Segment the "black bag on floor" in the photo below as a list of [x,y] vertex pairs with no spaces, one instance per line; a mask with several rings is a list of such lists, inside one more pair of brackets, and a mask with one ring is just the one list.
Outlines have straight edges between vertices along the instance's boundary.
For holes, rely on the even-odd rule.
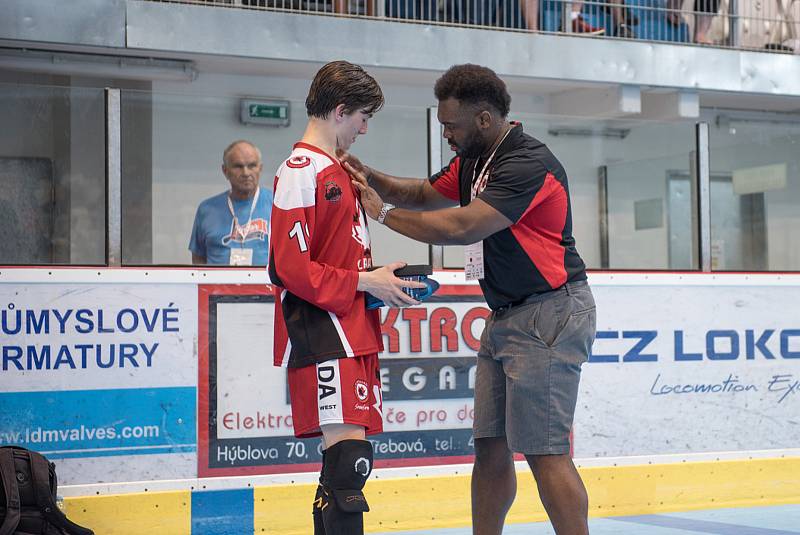
[[38,453],[20,447],[8,446],[0,448],[0,535],[93,535],[93,531],[71,522],[57,506],[56,502],[57,480],[54,464]]

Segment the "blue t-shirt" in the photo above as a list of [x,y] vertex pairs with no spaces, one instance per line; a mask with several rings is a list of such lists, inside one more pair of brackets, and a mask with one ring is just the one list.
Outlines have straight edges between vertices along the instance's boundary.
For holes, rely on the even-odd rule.
[[189,246],[189,250],[196,255],[206,258],[208,264],[230,265],[230,248],[253,248],[253,265],[267,266],[269,245],[268,236],[273,200],[273,193],[270,189],[260,188],[259,196],[250,225],[248,234],[242,240],[242,232],[247,225],[253,199],[241,200],[231,199],[239,227],[234,229],[235,224],[227,202],[229,192],[224,192],[203,201],[198,207],[195,218]]

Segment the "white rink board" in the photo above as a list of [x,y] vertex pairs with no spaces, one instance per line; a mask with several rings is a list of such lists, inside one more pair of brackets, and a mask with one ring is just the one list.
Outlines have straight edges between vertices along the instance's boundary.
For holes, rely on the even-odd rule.
[[594,457],[791,448],[800,443],[800,315],[800,289],[796,286],[629,286],[612,284],[593,287],[598,309],[598,337],[594,343],[592,362],[584,365],[575,423],[575,457]]
[[[263,273],[190,270],[55,270],[4,270],[0,276],[0,311],[6,310],[6,325],[0,325],[1,346],[37,347],[29,366],[26,353],[17,360],[13,348],[0,365],[0,443],[28,435],[28,447],[42,451],[58,463],[60,481],[68,484],[197,478],[198,323],[209,319],[198,315],[198,283],[259,284]],[[646,274],[597,273],[589,275],[598,308],[598,334],[591,361],[584,365],[574,429],[574,456],[580,459],[620,458],[790,449],[800,444],[800,275]],[[432,444],[445,444],[449,435],[457,440],[450,450],[427,448],[426,457],[452,457],[452,462],[469,462],[469,444],[457,441],[469,433],[474,342],[485,324],[480,316],[464,319],[486,304],[452,295],[445,301],[425,303],[426,314],[405,317],[401,311],[391,324],[397,345],[382,354],[385,430],[382,440],[410,441],[427,436]],[[218,317],[217,415],[267,413],[283,417],[279,426],[255,428],[217,426],[217,438],[227,440],[271,440],[279,444],[292,440],[284,370],[272,367],[272,303],[239,305],[220,302]],[[37,324],[44,310],[92,310],[93,326],[83,320],[81,333],[68,321],[62,334],[59,321],[50,314],[49,327],[13,333],[10,312],[30,309]],[[456,342],[450,348],[443,338],[438,350],[431,338],[431,317],[444,309],[455,317]],[[152,425],[159,426],[158,437],[134,437],[123,441],[88,435],[101,428],[140,430]],[[318,470],[318,464],[290,465],[283,456],[275,473]],[[83,433],[77,440],[42,440],[43,430]],[[124,345],[137,354],[110,363],[110,347]],[[465,286],[456,273],[435,274],[448,285]],[[120,328],[116,321],[123,309],[141,310],[135,330],[131,312],[125,312]],[[103,352],[101,367],[91,352],[99,344]],[[72,347],[71,360],[58,353],[62,345]],[[51,347],[49,365],[40,350],[45,344]],[[89,345],[85,366],[78,345]],[[101,332],[97,312],[103,310],[104,324]],[[402,466],[415,466],[411,457]]]
[[[0,284],[0,342],[2,348],[0,368],[3,390],[15,392],[175,386],[196,386],[197,368],[195,345],[197,328],[197,302],[196,287],[177,284]],[[16,359],[16,348],[21,348],[21,356]]]
[[195,284],[71,284],[63,283],[33,284],[0,283],[0,444],[17,444],[40,452],[58,463],[60,482],[67,484],[185,478],[196,476],[197,320],[197,292]]
[[274,421],[283,423],[290,412],[286,397],[286,369],[273,366],[272,330],[275,304],[271,302],[242,304],[230,303],[219,304],[217,310],[218,331],[217,340],[219,364],[217,370],[217,390],[216,394],[218,421],[218,437],[224,439],[263,436],[281,436],[291,432],[291,428],[279,424],[263,426],[259,425],[246,426],[241,422],[250,416],[257,423],[263,416],[270,425]]

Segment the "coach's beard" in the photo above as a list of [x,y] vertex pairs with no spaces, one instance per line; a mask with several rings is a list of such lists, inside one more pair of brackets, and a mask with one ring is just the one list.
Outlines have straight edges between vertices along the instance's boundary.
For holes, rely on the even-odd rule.
[[456,153],[459,157],[467,159],[477,159],[487,151],[490,146],[481,136],[479,132],[474,132],[463,144],[463,146],[458,145],[448,140],[450,144],[456,148]]

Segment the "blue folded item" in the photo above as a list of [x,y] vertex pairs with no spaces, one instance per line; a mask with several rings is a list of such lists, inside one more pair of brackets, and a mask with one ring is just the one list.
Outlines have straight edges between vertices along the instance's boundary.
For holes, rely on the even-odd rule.
[[[399,269],[394,272],[397,277],[405,280],[426,283],[426,288],[403,288],[404,292],[416,300],[421,302],[427,299],[437,291],[440,286],[438,282],[427,277],[432,274],[432,266],[424,265],[408,265]],[[366,292],[365,304],[367,309],[375,309],[386,305],[382,300]]]

